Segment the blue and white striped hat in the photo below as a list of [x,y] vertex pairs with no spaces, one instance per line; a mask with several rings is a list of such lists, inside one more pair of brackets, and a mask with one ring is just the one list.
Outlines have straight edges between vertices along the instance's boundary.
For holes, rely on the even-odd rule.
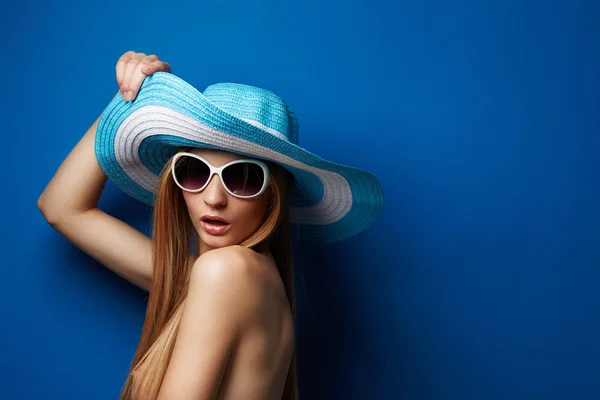
[[232,83],[219,83],[208,86],[202,93],[185,81],[168,72],[157,72],[145,79],[135,100],[127,103],[119,94],[112,100],[102,114],[96,131],[95,151],[99,164],[108,177],[124,192],[149,205],[153,205],[158,176],[169,159],[182,147],[215,148],[274,162],[287,169],[295,178],[292,193],[291,223],[297,224],[300,232],[325,242],[338,241],[355,235],[367,228],[380,213],[383,207],[383,192],[379,180],[369,172],[327,161],[298,146],[298,121],[292,110],[273,92],[248,85]]

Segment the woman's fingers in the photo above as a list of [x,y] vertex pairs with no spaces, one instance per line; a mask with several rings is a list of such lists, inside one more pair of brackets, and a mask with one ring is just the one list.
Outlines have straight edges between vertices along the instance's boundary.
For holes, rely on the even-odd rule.
[[143,53],[137,53],[132,51],[128,51],[120,57],[117,63],[116,71],[117,81],[120,87],[120,91],[125,101],[130,101],[135,99],[144,81],[145,77],[159,71],[171,72],[171,68],[169,64],[160,60],[153,54],[148,56]]
[[169,64],[167,62],[161,61],[157,59],[151,62],[142,68],[141,72],[147,75],[151,75],[156,72],[161,71],[167,72],[171,73],[171,68]]
[[140,63],[140,72],[146,75],[147,75],[151,74],[148,69],[151,65],[159,59],[156,55],[152,55],[145,57]]
[[122,55],[119,59],[116,66],[116,75],[117,82],[120,87],[122,86],[124,77],[125,67],[127,63],[135,54],[136,53],[132,51],[128,51]]
[[146,67],[159,59],[156,55],[151,55],[149,56],[144,56],[135,67],[130,79],[128,89],[130,93],[125,100],[134,100],[136,97],[143,82],[147,75],[143,72]]
[[121,86],[122,88],[122,92],[124,95],[124,100],[130,100],[131,98],[127,96],[127,92],[133,91],[132,84],[134,84],[133,78],[137,70],[139,70],[138,65],[140,62],[142,57],[137,54],[126,63],[123,81]]
[[139,63],[132,74],[128,90],[129,96],[124,100],[134,100],[146,76],[141,72],[141,68]]

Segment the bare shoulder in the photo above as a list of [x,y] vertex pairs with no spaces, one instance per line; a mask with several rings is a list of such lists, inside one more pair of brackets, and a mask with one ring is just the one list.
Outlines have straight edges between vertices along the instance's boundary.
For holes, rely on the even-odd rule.
[[233,245],[211,250],[205,253],[196,259],[194,265],[194,269],[199,269],[210,265],[211,272],[216,273],[223,269],[220,273],[229,274],[236,274],[250,273],[254,270],[258,269],[272,263],[272,259],[256,252],[257,251],[238,245]]
[[243,246],[234,245],[208,251],[197,258],[192,267],[190,278],[190,289],[203,287],[220,288],[227,288],[227,292],[239,298],[230,300],[243,302],[246,307],[259,306],[260,299],[266,280],[265,273],[260,273],[261,269],[271,259]]

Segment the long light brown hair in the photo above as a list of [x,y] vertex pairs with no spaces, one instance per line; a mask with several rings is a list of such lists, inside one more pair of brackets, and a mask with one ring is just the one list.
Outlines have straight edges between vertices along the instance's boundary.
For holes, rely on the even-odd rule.
[[[140,340],[129,369],[128,376],[123,386],[119,400],[152,400],[157,398],[172,352],[182,314],[183,305],[186,298],[192,264],[189,263],[189,253],[199,256],[197,247],[192,252],[191,243],[199,239],[191,220],[181,190],[172,179],[170,171],[172,158],[165,165],[159,176],[153,214],[152,248],[153,254],[153,278],[148,300],[147,310]],[[277,265],[292,311],[294,321],[296,321],[296,310],[290,235],[290,200],[293,175],[276,163],[264,160],[268,165],[272,179],[268,190],[269,206],[261,226],[245,240],[238,244],[252,249],[267,248],[271,253]],[[294,351],[281,400],[298,400],[296,366],[296,352]],[[193,148],[182,148],[183,152]]]

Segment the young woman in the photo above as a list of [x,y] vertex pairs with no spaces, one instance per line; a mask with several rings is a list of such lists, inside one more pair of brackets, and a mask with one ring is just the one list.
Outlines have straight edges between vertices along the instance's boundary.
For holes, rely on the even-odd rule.
[[[368,172],[328,162],[298,146],[298,121],[289,107],[274,93],[247,85],[224,83],[209,86],[203,93],[171,74],[170,66],[156,57],[129,51],[116,64],[120,91],[60,166],[38,201],[38,206],[49,223],[81,249],[124,278],[149,292],[148,308],[139,344],[119,399],[298,399],[295,365],[295,301],[289,227],[294,224],[306,234],[325,241],[341,240],[365,229],[381,211],[384,199],[379,181]],[[126,193],[154,207],[152,239],[96,208],[108,176]]]

